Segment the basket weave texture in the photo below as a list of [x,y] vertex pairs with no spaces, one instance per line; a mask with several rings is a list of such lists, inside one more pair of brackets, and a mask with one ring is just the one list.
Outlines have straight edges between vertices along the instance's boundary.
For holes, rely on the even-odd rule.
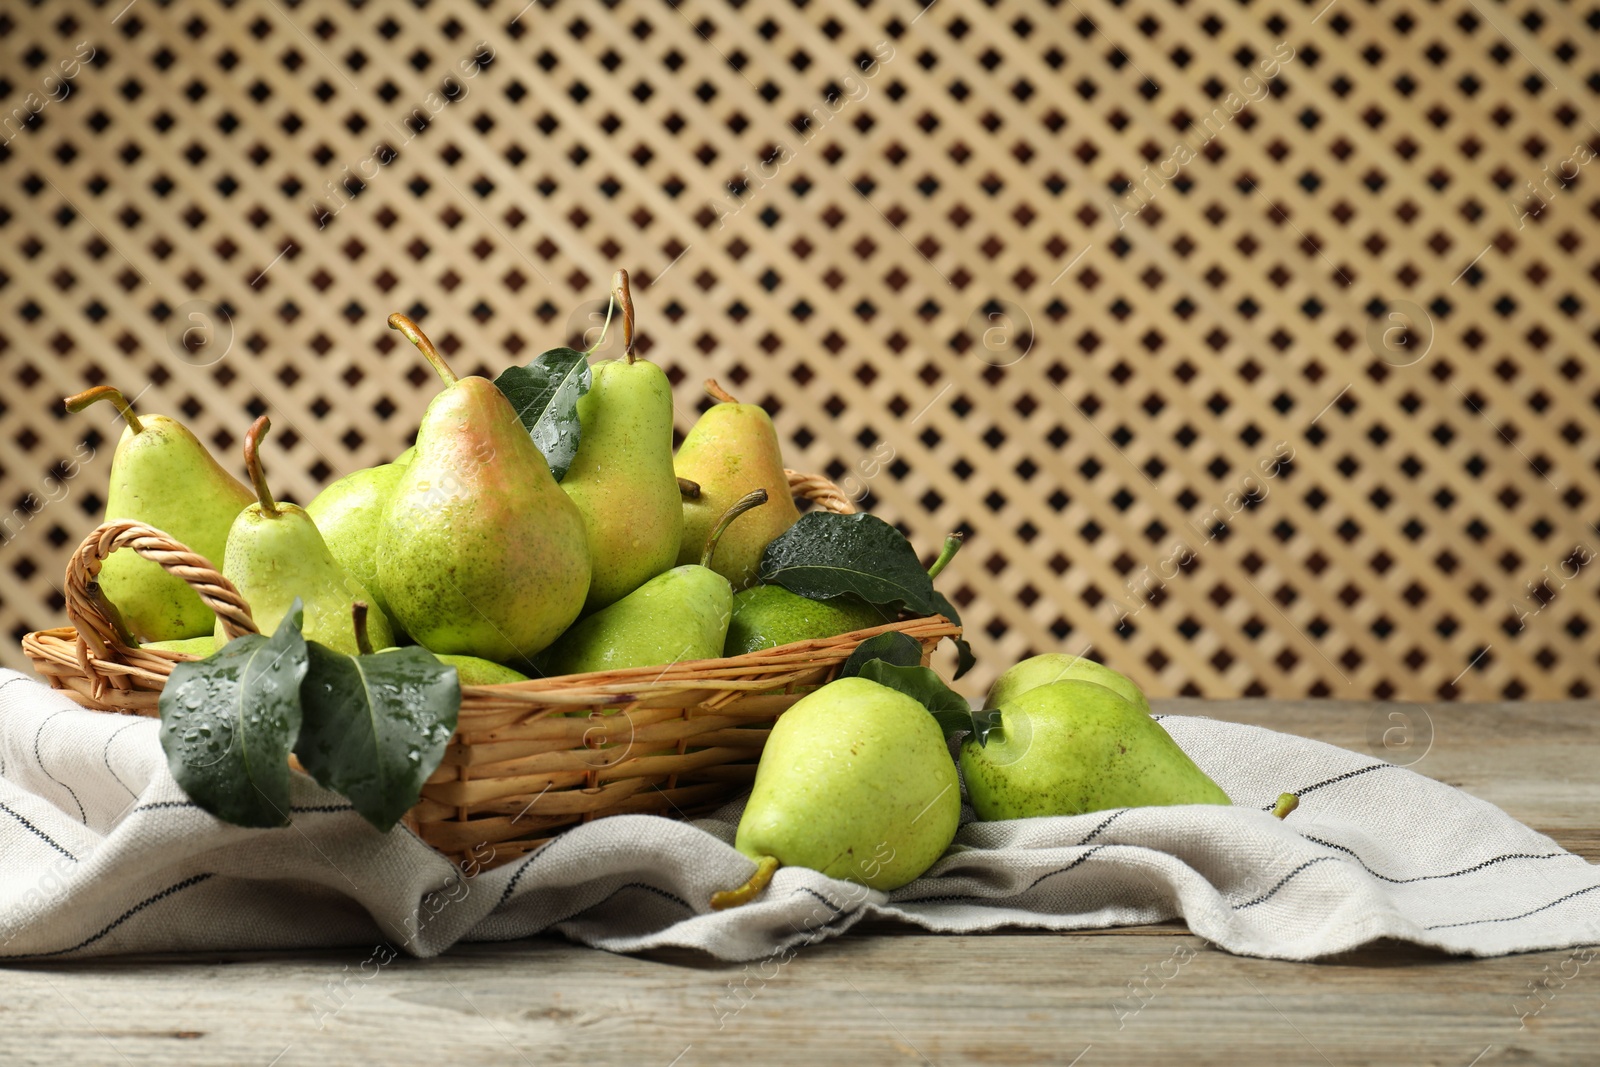
[[[405,822],[425,841],[450,859],[490,868],[522,856],[565,828],[609,814],[642,813],[684,817],[706,812],[748,788],[773,721],[804,694],[832,679],[859,643],[882,632],[898,629],[922,643],[925,663],[939,642],[961,631],[943,617],[926,617],[726,658],[540,679],[506,685],[464,686],[456,733]],[[230,638],[257,631],[248,606],[229,580],[208,561],[153,527],[128,520],[103,523],[82,542],[67,566],[65,596],[70,626],[28,633],[21,644],[39,674],[80,704],[94,710],[156,717],[160,692],[175,663],[197,658],[167,651],[128,647],[107,615],[95,583],[103,560],[118,549],[131,549],[186,581],[217,614]],[[789,471],[791,491],[818,507],[844,515],[855,511],[850,499],[826,478]]]

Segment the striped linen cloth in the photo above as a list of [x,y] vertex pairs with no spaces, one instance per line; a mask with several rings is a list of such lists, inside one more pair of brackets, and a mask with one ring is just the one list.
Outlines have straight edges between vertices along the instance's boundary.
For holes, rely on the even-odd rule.
[[[1193,717],[1165,716],[1162,725],[1236,801],[1236,806],[1123,809],[1080,816],[964,825],[949,853],[918,881],[887,895],[799,868],[782,868],[761,898],[741,908],[712,914],[708,897],[745,880],[754,866],[730,846],[741,804],[690,824],[649,816],[616,816],[578,827],[522,860],[489,870],[451,864],[403,828],[379,835],[339,797],[296,774],[290,827],[246,830],[219,822],[190,803],[167,772],[154,720],[88,712],[22,674],[0,670],[0,958],[68,958],[131,952],[369,946],[376,952],[432,957],[459,940],[512,940],[548,930],[617,953],[681,945],[733,960],[753,960],[843,932],[863,918],[895,918],[936,932],[971,932],[1011,927],[1068,930],[1183,920],[1195,934],[1230,952],[1292,960],[1316,959],[1386,936],[1477,957],[1600,943],[1600,870],[1480,799],[1407,770],[1328,745],[1262,729]],[[1301,807],[1281,823],[1267,811],[1285,789],[1299,792]]]

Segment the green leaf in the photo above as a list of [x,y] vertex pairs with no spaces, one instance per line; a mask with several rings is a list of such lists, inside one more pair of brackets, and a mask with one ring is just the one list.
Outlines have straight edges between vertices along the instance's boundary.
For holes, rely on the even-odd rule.
[[874,660],[880,660],[896,666],[921,666],[922,648],[921,643],[899,631],[889,631],[868,639],[857,646],[841,667],[839,677],[848,677],[860,674],[863,666]]
[[[975,656],[969,643],[962,637],[953,637],[952,640],[957,650],[958,664],[952,679],[959,679],[975,665]],[[936,612],[957,626],[962,626],[960,617],[952,603],[942,593],[934,592],[933,597]]]
[[987,739],[992,730],[1002,727],[1001,712],[997,709],[987,709],[971,713],[974,736],[981,746],[986,746]]
[[388,831],[419,798],[422,785],[438,766],[457,722],[461,693],[456,670],[417,646],[369,655],[349,657],[315,642],[308,642],[310,667],[302,687],[304,719],[294,751],[317,782],[346,796],[361,815],[380,831]]
[[509,400],[536,445],[544,455],[557,482],[563,478],[577,451],[581,432],[576,405],[578,398],[589,390],[592,377],[586,354],[570,348],[562,347],[544,352],[526,367],[509,367],[496,378],[495,383]]
[[231,641],[205,660],[176,663],[158,701],[161,721],[159,736],[172,776],[196,804],[221,820],[246,827],[274,827],[288,824],[290,771],[287,758],[301,725],[300,687],[307,670],[307,645],[301,633],[302,605],[297,598],[272,637],[246,635]]
[[947,737],[974,730],[973,714],[969,701],[949,688],[932,669],[921,666],[900,666],[880,659],[867,662],[859,669],[860,676],[906,694],[921,703],[934,717]]
[[[903,608],[921,616],[942,615],[958,626],[962,624],[957,610],[945,596],[935,591],[912,546],[893,526],[870,514],[841,515],[825,512],[809,512],[767,546],[761,561],[758,578],[764,583],[781,585],[790,591],[817,601],[851,593],[881,608],[899,610]],[[975,657],[967,640],[954,638],[959,658],[955,678],[960,678],[975,664]]]
[[910,543],[892,525],[868,513],[845,515],[816,511],[808,513],[766,547],[759,568],[759,581],[778,585],[802,596],[823,601],[850,592],[879,607],[905,607],[919,615],[935,614],[933,586]]

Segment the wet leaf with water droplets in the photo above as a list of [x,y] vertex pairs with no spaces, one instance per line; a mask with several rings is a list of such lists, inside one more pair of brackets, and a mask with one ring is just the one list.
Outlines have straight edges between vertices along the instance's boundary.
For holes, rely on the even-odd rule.
[[[911,545],[897,529],[878,517],[865,513],[843,515],[813,510],[766,546],[757,574],[762,583],[779,585],[794,593],[819,601],[850,593],[880,608],[908,611],[918,616],[941,615],[960,626],[960,620],[951,602],[936,590]],[[955,639],[959,658],[955,677],[959,678],[975,663],[969,644],[960,638]]]
[[807,513],[766,547],[758,571],[762,583],[776,584],[802,596],[823,601],[849,592],[881,608],[904,607],[920,615],[934,614],[932,584],[911,545],[899,531],[885,521],[867,513],[845,515],[816,511]]
[[511,403],[522,423],[545,458],[557,482],[563,478],[577,451],[581,431],[576,406],[578,398],[588,391],[592,378],[586,354],[570,348],[562,347],[544,352],[526,367],[509,367],[495,379],[495,383]]
[[196,804],[221,820],[247,827],[276,827],[288,823],[290,774],[287,757],[299,731],[301,717],[300,688],[307,669],[306,643],[301,634],[302,607],[297,599],[271,638],[251,634],[229,642],[207,659],[176,663],[159,699],[161,743],[174,778]]
[[369,823],[386,832],[417,802],[422,785],[439,764],[456,725],[461,692],[456,671],[418,646],[352,658],[310,641],[310,669],[302,689],[304,720],[294,751],[308,772],[323,786],[342,793]]

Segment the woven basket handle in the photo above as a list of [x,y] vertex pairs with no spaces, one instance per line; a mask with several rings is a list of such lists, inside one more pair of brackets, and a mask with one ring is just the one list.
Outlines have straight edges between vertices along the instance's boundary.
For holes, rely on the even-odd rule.
[[[231,582],[208,561],[165,533],[147,525],[122,519],[103,523],[82,542],[68,563],[65,589],[66,611],[82,642],[93,648],[98,657],[116,659],[130,651],[100,598],[95,596],[95,583],[105,558],[118,549],[129,549],[159,564],[168,572],[186,582],[221,621],[227,639],[258,632],[248,605]],[[785,470],[792,493],[836,514],[853,514],[856,510],[850,498],[825,476]]]
[[66,611],[82,642],[94,648],[97,657],[118,659],[130,650],[118,632],[118,626],[107,617],[104,601],[96,596],[96,582],[104,560],[118,549],[129,549],[163,567],[166,571],[187,583],[220,619],[227,639],[258,632],[249,608],[237,589],[205,557],[198,555],[167,534],[151,526],[127,520],[114,520],[101,524],[79,546],[67,565],[65,591]]
[[786,469],[785,472],[793,495],[810,501],[826,511],[845,515],[854,514],[857,510],[850,498],[832,481],[820,474],[808,474]]

